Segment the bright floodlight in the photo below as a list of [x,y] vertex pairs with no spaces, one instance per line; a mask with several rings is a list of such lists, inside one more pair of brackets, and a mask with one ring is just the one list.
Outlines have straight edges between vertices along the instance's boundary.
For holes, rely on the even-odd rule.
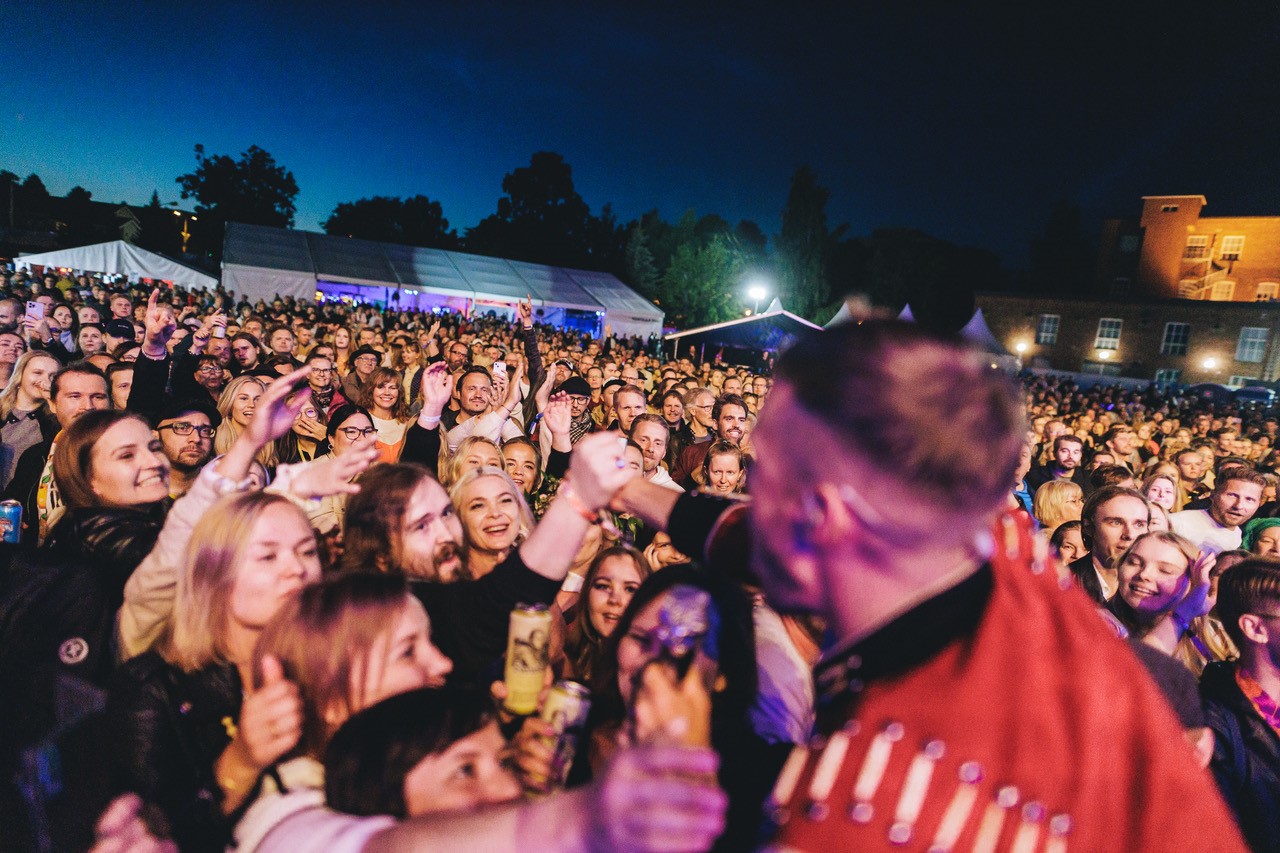
[[1216,366],[1216,359],[1211,357],[1205,359],[1203,363],[1204,368],[1209,369],[1214,369]]
[[753,300],[757,302],[764,299],[766,295],[766,291],[764,287],[760,285],[751,285],[748,290],[748,296]]
[[1018,353],[1022,353],[1026,352],[1027,348],[1027,344],[1024,342],[1018,342],[1015,347],[1015,348]]

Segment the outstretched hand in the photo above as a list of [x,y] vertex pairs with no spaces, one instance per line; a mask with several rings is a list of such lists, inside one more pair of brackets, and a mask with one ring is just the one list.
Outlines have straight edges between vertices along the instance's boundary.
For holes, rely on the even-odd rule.
[[421,382],[422,392],[422,406],[420,417],[427,419],[439,419],[449,402],[454,384],[453,378],[444,362],[436,362],[429,365],[423,370]]
[[243,434],[256,447],[262,447],[282,436],[291,429],[298,414],[310,399],[308,394],[294,394],[304,384],[311,370],[311,366],[306,366],[271,382],[256,403],[253,415]]
[[144,320],[145,329],[143,346],[144,352],[157,353],[165,348],[177,327],[177,323],[171,305],[160,302],[161,290],[157,288],[150,294]]
[[374,437],[370,436],[357,441],[339,456],[330,455],[304,464],[295,474],[288,490],[299,498],[310,499],[342,494],[351,495],[360,492],[360,486],[352,481],[377,461],[378,455]]
[[1211,572],[1216,563],[1217,554],[1210,551],[1201,551],[1188,570],[1188,575],[1182,582],[1185,593],[1175,608],[1175,613],[1186,622],[1208,613],[1212,605],[1209,599],[1211,584]]

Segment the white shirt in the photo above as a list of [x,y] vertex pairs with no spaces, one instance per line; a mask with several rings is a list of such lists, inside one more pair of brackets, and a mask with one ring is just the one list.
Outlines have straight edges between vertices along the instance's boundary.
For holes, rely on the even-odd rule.
[[670,489],[677,492],[683,493],[685,490],[673,480],[668,471],[660,465],[659,465],[648,479],[650,483]]
[[1202,550],[1210,550],[1215,552],[1238,549],[1242,543],[1242,530],[1238,527],[1226,528],[1213,519],[1208,510],[1186,510],[1172,514],[1170,518],[1173,532],[1185,537]]

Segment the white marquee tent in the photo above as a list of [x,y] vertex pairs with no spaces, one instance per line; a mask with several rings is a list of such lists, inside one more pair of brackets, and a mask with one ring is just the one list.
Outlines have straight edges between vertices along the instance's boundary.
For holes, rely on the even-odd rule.
[[166,281],[189,288],[216,288],[219,280],[194,268],[120,240],[109,242],[41,253],[20,255],[15,261],[18,267],[29,268],[34,266],[61,268],[115,275],[124,275],[134,280],[144,278]]
[[289,296],[310,301],[318,293],[384,302],[397,292],[399,306],[422,308],[444,305],[459,311],[507,310],[529,295],[545,321],[562,325],[566,311],[595,315],[617,335],[647,337],[661,332],[663,312],[611,274],[540,265],[463,253],[228,222],[223,253],[223,285],[228,289],[253,300]]

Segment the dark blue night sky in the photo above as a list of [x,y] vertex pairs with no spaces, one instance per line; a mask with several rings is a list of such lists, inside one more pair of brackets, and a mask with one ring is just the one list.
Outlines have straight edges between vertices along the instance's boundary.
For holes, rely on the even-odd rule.
[[7,48],[0,80],[0,169],[40,174],[54,194],[81,183],[99,200],[145,202],[155,188],[163,202],[179,199],[174,177],[194,167],[193,145],[234,156],[255,143],[293,171],[301,188],[296,226],[316,230],[337,202],[375,195],[425,194],[440,201],[452,225],[463,230],[494,210],[502,176],[540,150],[558,151],[573,167],[577,189],[597,212],[608,201],[623,222],[655,207],[673,221],[686,209],[754,220],[775,234],[791,173],[807,161],[831,191],[829,219],[861,234],[881,225],[910,225],[955,241],[995,249],[1010,265],[1024,264],[1027,244],[1059,197],[1080,203],[1092,228],[1099,216],[1136,213],[1141,194],[1204,192],[1211,214],[1280,214],[1280,28],[1275,11],[1234,13],[1227,7],[1162,5],[1155,15],[1071,5],[1068,12],[976,13],[957,4],[926,14],[923,4],[887,4],[911,10],[864,12],[854,3],[791,4],[326,3],[7,3],[0,12]]

